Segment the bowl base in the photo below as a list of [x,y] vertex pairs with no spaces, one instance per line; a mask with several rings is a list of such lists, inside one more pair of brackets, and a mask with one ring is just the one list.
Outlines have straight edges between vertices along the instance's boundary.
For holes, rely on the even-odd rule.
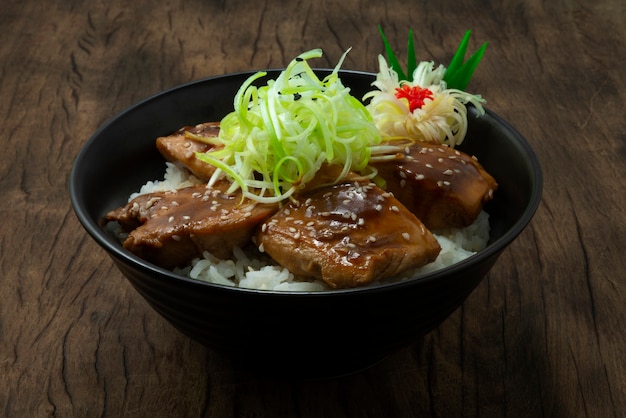
[[[231,369],[235,374],[244,375],[251,375],[258,379],[267,380],[312,381],[335,379],[349,376],[363,372],[385,361],[395,350],[385,352],[369,353],[363,352],[349,357],[338,357],[330,359],[319,355],[286,355],[279,358],[275,357],[259,355],[252,359],[248,356],[237,355],[232,353],[225,355],[231,365]],[[412,345],[421,347],[424,340],[423,336],[410,341]],[[259,361],[260,358],[266,358],[266,361]]]

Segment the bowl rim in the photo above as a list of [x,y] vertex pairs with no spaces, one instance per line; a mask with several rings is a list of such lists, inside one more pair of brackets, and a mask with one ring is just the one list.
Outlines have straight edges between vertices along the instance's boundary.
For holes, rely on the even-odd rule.
[[[168,88],[138,101],[118,112],[103,123],[99,127],[82,146],[76,155],[70,171],[68,188],[71,205],[79,221],[85,230],[108,255],[117,260],[123,260],[148,274],[152,274],[204,288],[213,288],[223,291],[277,297],[326,297],[339,296],[347,293],[354,294],[366,294],[400,290],[418,283],[422,284],[436,281],[497,256],[522,232],[532,219],[542,199],[543,183],[543,174],[538,157],[528,142],[512,125],[490,109],[485,108],[485,115],[499,124],[514,137],[517,143],[528,157],[532,169],[531,176],[533,180],[530,198],[520,218],[500,237],[488,244],[486,248],[467,258],[444,268],[405,279],[387,283],[378,283],[362,287],[343,289],[332,289],[321,291],[270,290],[252,289],[206,282],[181,275],[143,260],[113,241],[97,222],[92,219],[80,202],[78,188],[78,170],[90,148],[101,134],[120,119],[148,103],[162,98],[183,89],[192,88],[197,85],[222,79],[250,76],[260,71],[270,74],[284,70],[284,68],[270,68],[272,69],[242,71],[211,76],[191,81]],[[376,74],[367,71],[340,69],[339,74],[371,77],[375,80]],[[333,71],[333,69],[321,67],[312,70],[324,73]]]

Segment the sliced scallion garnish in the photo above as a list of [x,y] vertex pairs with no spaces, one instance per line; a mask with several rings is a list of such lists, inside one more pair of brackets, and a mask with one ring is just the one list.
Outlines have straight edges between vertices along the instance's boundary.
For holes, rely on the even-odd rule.
[[362,103],[350,94],[350,89],[343,85],[339,77],[339,70],[348,50],[342,57],[332,72],[321,80],[306,61],[322,56],[321,49],[314,49],[297,56],[275,80],[268,80],[266,85],[258,86],[257,79],[266,76],[264,72],[255,73],[244,82],[235,97],[233,111],[221,120],[219,138],[224,148],[196,154],[199,159],[215,166],[217,170],[210,183],[225,174],[234,182],[231,190],[240,188],[244,196],[257,201],[269,203],[278,202],[289,197],[314,177],[323,164],[337,165],[343,168],[337,182],[351,170],[358,171],[366,168],[371,156],[371,146],[381,143],[381,136],[370,114]]

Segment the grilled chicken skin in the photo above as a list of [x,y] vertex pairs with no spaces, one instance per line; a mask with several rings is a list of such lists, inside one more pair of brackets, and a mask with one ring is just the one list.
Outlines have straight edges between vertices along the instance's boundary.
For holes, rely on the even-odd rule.
[[123,207],[108,213],[106,217],[107,221],[118,221],[124,230],[130,233],[123,243],[123,247],[145,260],[165,268],[187,265],[193,258],[201,255],[203,251],[207,251],[220,258],[230,258],[232,249],[236,246],[242,247],[248,245],[257,226],[277,210],[277,205],[267,205],[241,199],[241,193],[225,194],[230,183],[223,181],[210,188],[205,185],[193,186],[173,191],[152,193],[138,196]]
[[277,262],[297,275],[321,279],[333,288],[350,288],[393,276],[405,270],[422,266],[435,260],[440,250],[438,242],[420,221],[389,193],[372,184],[363,184],[352,182],[313,191],[284,206],[275,214],[264,222],[256,235],[256,242],[260,250],[266,252]]
[[379,174],[386,182],[385,189],[389,191],[423,222],[430,229],[455,228],[468,226],[473,223],[487,201],[491,200],[498,186],[494,178],[488,174],[476,159],[462,152],[446,146],[423,142],[415,142],[405,147],[395,160],[384,162],[378,162],[371,164],[379,170]]

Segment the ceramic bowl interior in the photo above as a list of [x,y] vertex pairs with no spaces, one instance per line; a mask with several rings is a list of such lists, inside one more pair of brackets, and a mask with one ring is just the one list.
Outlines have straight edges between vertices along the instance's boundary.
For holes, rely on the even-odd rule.
[[[124,205],[129,195],[147,181],[162,178],[166,163],[155,147],[155,138],[171,133],[186,125],[219,120],[232,110],[234,94],[251,73],[240,73],[197,81],[160,93],[133,106],[111,119],[88,140],[76,158],[70,177],[70,196],[75,213],[85,229],[153,308],[184,333],[206,345],[232,354],[234,359],[266,369],[288,371],[301,375],[335,375],[349,372],[371,365],[395,349],[417,340],[439,324],[461,305],[496,261],[501,252],[514,240],[530,221],[540,201],[542,188],[542,176],[539,162],[527,141],[505,121],[489,110],[480,118],[470,106],[468,135],[459,149],[475,156],[500,184],[495,197],[485,208],[490,215],[491,239],[486,249],[468,259],[442,270],[400,283],[365,288],[314,293],[259,291],[235,288],[194,281],[147,263],[127,251],[101,228],[101,220],[108,211]],[[357,99],[370,89],[374,74],[342,70],[341,79]],[[279,70],[268,71],[268,77],[275,78]],[[316,70],[322,77],[329,70]]]

